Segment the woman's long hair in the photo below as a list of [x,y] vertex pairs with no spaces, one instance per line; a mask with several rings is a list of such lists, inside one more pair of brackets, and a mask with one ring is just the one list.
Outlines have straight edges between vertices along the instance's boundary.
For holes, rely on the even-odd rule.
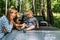
[[[9,21],[9,25],[10,23],[10,19],[11,21],[10,16],[11,10],[13,9],[17,11],[17,8],[9,8],[8,7],[6,16]],[[17,16],[17,13],[16,16],[14,19],[16,20]]]

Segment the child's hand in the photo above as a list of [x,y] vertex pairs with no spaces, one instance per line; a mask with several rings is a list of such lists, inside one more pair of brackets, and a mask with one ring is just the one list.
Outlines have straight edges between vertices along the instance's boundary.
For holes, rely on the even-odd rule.
[[28,25],[25,23],[23,23],[22,26],[26,27]]
[[23,23],[21,29],[23,29],[28,25],[26,23]]

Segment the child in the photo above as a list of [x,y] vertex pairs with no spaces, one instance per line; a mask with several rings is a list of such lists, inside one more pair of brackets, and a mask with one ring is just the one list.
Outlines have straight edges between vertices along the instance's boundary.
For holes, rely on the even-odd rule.
[[33,16],[33,12],[30,10],[28,10],[26,14],[27,18],[26,21],[26,25],[24,22],[22,29],[26,27],[27,27],[26,30],[31,30],[35,28],[35,27],[39,28],[38,22],[36,18]]

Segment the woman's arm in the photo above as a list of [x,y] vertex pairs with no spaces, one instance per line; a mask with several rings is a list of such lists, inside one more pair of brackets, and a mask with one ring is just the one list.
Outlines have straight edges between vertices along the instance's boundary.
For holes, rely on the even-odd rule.
[[13,24],[8,24],[10,23],[6,22],[4,23],[3,23],[5,28],[7,32],[11,32],[13,27]]
[[6,29],[4,28],[6,27],[2,28],[2,32],[5,33],[7,33]]
[[14,27],[18,30],[18,28],[22,26],[22,24],[18,24],[21,22],[17,19],[15,19],[15,21],[13,23]]

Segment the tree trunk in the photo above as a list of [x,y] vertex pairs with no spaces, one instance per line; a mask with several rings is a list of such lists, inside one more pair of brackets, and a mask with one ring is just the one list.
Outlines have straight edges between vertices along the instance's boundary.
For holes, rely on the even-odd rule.
[[42,13],[43,18],[45,21],[45,5],[44,1],[46,0],[43,0],[43,4]]
[[19,12],[21,12],[21,0],[19,0]]
[[35,17],[36,11],[36,0],[33,0],[33,13]]
[[54,22],[53,16],[51,8],[51,0],[47,0],[47,12],[48,22],[51,24],[55,23]]
[[21,12],[23,12],[23,0],[21,0]]
[[15,6],[17,9],[17,4],[18,0],[15,0]]
[[9,1],[6,0],[6,6],[5,11],[6,9],[5,14],[6,16],[7,12],[7,2]]
[[10,7],[10,1],[12,0],[8,0],[8,7]]
[[42,16],[42,12],[43,4],[43,0],[38,1],[40,2],[40,16]]
[[45,20],[45,13],[44,9],[45,5],[44,7],[45,3],[44,5],[44,0],[40,0],[40,16],[43,16],[43,20]]

